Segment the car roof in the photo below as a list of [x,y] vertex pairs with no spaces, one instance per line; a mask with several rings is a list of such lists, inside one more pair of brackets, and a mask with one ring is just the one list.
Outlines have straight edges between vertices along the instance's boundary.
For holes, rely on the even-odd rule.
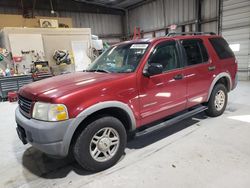
[[167,39],[171,40],[175,40],[190,39],[198,39],[213,38],[222,37],[218,35],[210,35],[204,34],[206,35],[184,35],[168,36],[158,37],[152,38],[138,39],[126,41],[115,44],[114,46],[125,44],[129,44],[146,43],[155,43],[155,42]]
[[176,40],[189,39],[202,39],[211,38],[222,37],[218,35],[180,35],[178,36],[172,36],[169,38],[178,39]]

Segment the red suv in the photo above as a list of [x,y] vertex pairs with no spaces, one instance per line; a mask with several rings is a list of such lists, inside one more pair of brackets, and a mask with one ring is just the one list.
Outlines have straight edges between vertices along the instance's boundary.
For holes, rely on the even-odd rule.
[[140,135],[160,129],[202,111],[206,111],[207,115],[214,117],[222,114],[226,108],[229,92],[236,87],[237,63],[234,55],[226,41],[220,36],[210,33],[194,33],[188,34],[181,33],[181,35],[173,34],[168,37],[130,41],[121,43],[113,46],[100,56],[86,71],[53,77],[24,86],[19,90],[19,106],[16,110],[17,133],[24,144],[28,142],[36,148],[50,155],[58,157],[65,157],[72,153],[79,164],[87,170],[98,171],[108,168],[115,164],[123,154],[126,146],[127,135]]

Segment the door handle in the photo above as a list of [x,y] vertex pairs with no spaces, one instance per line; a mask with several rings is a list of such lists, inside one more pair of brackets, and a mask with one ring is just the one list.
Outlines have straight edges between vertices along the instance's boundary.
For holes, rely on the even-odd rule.
[[210,71],[212,71],[216,69],[216,66],[209,66],[208,69]]
[[183,79],[183,75],[181,74],[177,74],[179,75],[176,75],[172,78],[175,80],[179,80]]

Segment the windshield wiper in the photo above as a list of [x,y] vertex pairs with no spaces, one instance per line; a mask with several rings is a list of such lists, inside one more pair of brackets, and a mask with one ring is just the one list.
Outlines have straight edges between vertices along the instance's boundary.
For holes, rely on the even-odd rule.
[[110,73],[110,71],[102,69],[93,69],[91,70],[86,70],[86,72],[97,72]]

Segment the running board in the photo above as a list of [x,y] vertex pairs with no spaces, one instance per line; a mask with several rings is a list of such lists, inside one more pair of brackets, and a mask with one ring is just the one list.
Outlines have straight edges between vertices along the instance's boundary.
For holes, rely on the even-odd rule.
[[142,131],[138,132],[137,132],[135,136],[138,137],[146,134],[151,133],[155,131],[159,130],[163,128],[165,128],[176,123],[193,116],[201,112],[206,110],[208,108],[205,106],[202,106],[198,107],[192,110],[180,115],[166,121],[154,126],[148,128]]

